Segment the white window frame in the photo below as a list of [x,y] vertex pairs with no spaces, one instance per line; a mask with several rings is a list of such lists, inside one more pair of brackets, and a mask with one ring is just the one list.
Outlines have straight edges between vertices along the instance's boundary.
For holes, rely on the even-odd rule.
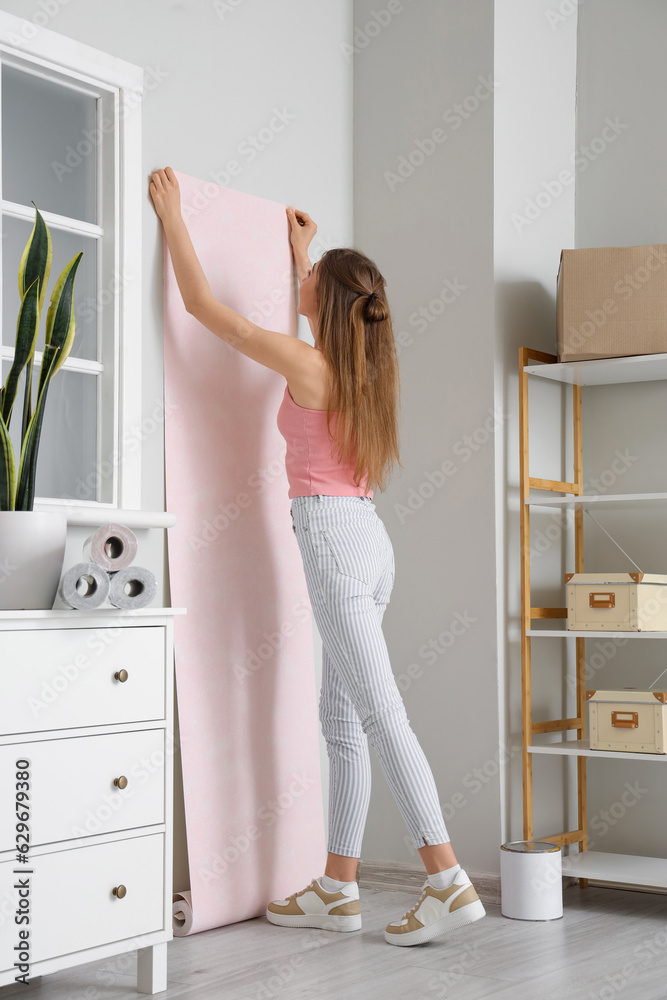
[[[142,377],[142,224],[143,194],[141,106],[144,93],[144,68],[12,14],[0,11],[0,58],[19,67],[29,62],[33,71],[100,94],[101,115],[113,116],[115,143],[102,144],[102,156],[111,156],[110,163],[103,159],[98,178],[98,217],[113,222],[104,226],[105,238],[113,241],[114,296],[114,303],[103,310],[113,331],[112,339],[106,326],[103,344],[108,353],[113,339],[113,356],[102,356],[102,363],[113,367],[113,414],[98,412],[98,453],[102,466],[112,456],[112,502],[35,497],[34,510],[65,510],[70,524],[102,524],[114,519],[141,526],[164,526],[173,522],[169,515],[141,511],[142,442],[135,429],[141,425]],[[70,357],[62,366],[75,371],[100,371],[102,364]],[[28,212],[3,200],[3,212],[34,221],[34,208]],[[99,175],[113,172],[114,188],[101,189]],[[63,217],[39,210],[48,224],[61,222]],[[98,296],[103,289],[98,261]],[[89,226],[88,232],[100,232],[98,226]],[[94,471],[107,475],[103,467]],[[80,225],[75,232],[85,232]]]

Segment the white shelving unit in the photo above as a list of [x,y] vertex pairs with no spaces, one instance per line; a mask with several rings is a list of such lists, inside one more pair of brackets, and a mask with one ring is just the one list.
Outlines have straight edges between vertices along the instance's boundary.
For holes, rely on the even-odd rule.
[[608,637],[613,635],[630,638],[643,639],[667,638],[667,632],[663,631],[645,631],[641,632],[616,630],[589,630],[584,631],[564,629],[532,629],[526,630],[526,635],[533,637]]
[[[558,363],[556,357],[521,347],[519,364],[521,401],[522,591],[522,658],[524,797],[524,838],[534,840],[532,802],[532,760],[535,755],[574,756],[577,760],[579,818],[577,830],[542,838],[558,843],[562,846],[578,844],[578,853],[563,854],[562,874],[578,878],[582,887],[591,881],[667,890],[667,859],[587,851],[586,780],[585,762],[590,757],[630,759],[634,762],[667,762],[667,755],[593,750],[585,737],[585,702],[584,679],[585,643],[586,638],[618,636],[633,639],[666,639],[665,631],[575,630],[532,627],[532,620],[567,618],[567,609],[530,607],[530,507],[551,507],[575,511],[575,571],[583,572],[583,512],[597,506],[628,510],[656,509],[667,501],[667,493],[635,493],[608,495],[583,495],[581,440],[581,387],[645,381],[667,380],[667,353],[565,363]],[[573,385],[575,475],[572,483],[530,479],[528,468],[528,375]],[[533,724],[531,704],[531,641],[536,638],[575,638],[577,646],[577,715],[573,718]],[[537,734],[566,732],[575,730],[577,738],[541,743],[534,741]],[[545,492],[567,494],[560,496],[543,496]],[[542,490],[542,495],[534,495],[530,489]],[[538,360],[539,364],[526,364],[527,360]]]
[[663,859],[599,852],[586,851],[563,857],[562,862],[562,875],[604,882],[611,882],[618,885],[631,885],[662,889],[667,885],[667,860]]
[[667,380],[667,353],[662,354],[642,355],[563,363],[543,364],[523,367],[527,374],[580,386],[627,383],[640,381]]
[[555,498],[529,497],[524,502],[533,506],[553,507],[563,509],[578,509],[585,510],[592,509],[598,506],[609,506],[613,508],[628,509],[632,508],[647,509],[652,508],[667,500],[667,493],[648,493],[644,494],[586,495],[579,497],[561,497]]
[[[632,752],[605,750],[591,750],[589,740],[563,740],[541,745],[532,744],[528,749],[530,753],[564,755],[569,756],[604,757],[635,760],[639,754]],[[667,762],[667,754],[647,753],[641,752],[641,760],[649,760]]]

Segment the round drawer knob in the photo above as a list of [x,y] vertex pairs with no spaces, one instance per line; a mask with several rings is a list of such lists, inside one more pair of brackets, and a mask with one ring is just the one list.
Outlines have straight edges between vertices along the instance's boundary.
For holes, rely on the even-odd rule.
[[120,682],[124,682],[128,679],[128,674],[125,669],[121,669],[121,670],[114,673],[114,678]]
[[126,894],[127,891],[124,885],[121,884],[113,888],[113,894],[119,898],[123,898]]
[[114,785],[122,789],[126,787],[128,783],[126,776],[122,775],[114,779]]

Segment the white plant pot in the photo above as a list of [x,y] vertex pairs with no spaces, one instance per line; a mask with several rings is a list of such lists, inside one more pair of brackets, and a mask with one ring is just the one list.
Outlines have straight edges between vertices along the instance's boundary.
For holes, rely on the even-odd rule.
[[51,610],[55,601],[61,577],[67,536],[67,516],[64,512],[40,511],[0,511],[0,610],[41,609]]

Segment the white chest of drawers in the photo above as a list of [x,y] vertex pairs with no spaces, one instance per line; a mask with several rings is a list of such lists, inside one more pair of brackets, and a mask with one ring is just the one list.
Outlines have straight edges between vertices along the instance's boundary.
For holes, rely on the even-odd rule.
[[167,989],[167,942],[172,939],[173,753],[173,615],[187,609],[149,608],[127,613],[116,609],[31,611],[0,611],[0,987],[24,975],[26,980],[137,949],[137,991],[154,994]]

